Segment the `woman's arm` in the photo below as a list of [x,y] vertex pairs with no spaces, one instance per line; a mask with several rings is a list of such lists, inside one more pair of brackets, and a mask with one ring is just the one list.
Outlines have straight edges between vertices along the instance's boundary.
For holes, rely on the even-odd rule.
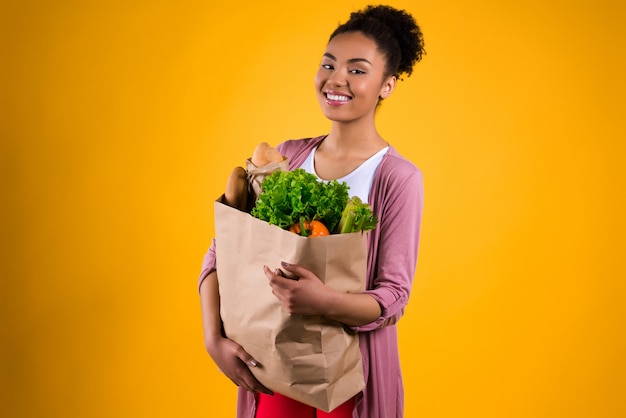
[[200,284],[200,296],[205,347],[215,363],[226,376],[238,386],[252,392],[260,392],[272,395],[272,391],[265,387],[253,376],[248,367],[256,367],[257,363],[241,346],[224,336],[222,329],[222,324],[220,316],[220,305],[219,290],[216,271],[212,271]]
[[421,172],[410,163],[393,153],[379,170],[380,176],[373,186],[371,197],[374,211],[379,216],[380,224],[370,234],[370,253],[376,257],[369,260],[370,281],[365,292],[376,300],[381,307],[382,313],[374,322],[353,328],[357,332],[371,331],[383,327],[396,324],[403,314],[409,298],[416,269],[423,207],[423,182]]
[[292,314],[313,315],[321,315],[353,327],[368,324],[380,317],[381,309],[377,301],[371,295],[339,292],[324,285],[318,277],[309,270],[297,265],[282,263],[281,268],[292,275],[297,276],[298,280],[287,278],[280,274],[280,270],[272,271],[266,266],[264,270],[273,292],[287,311]]
[[203,328],[205,347],[211,346],[214,342],[223,337],[221,320],[219,311],[220,307],[219,291],[216,271],[212,271],[202,282],[200,286],[200,297],[202,317]]

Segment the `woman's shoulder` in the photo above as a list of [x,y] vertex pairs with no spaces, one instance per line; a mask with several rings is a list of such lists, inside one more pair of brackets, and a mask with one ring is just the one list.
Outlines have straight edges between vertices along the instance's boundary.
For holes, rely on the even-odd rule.
[[380,169],[380,174],[385,177],[396,179],[404,179],[408,177],[415,177],[421,179],[422,177],[422,172],[415,164],[400,154],[391,144],[388,151],[381,162]]
[[324,139],[325,135],[323,136],[311,137],[307,138],[287,140],[277,145],[276,148],[281,154],[290,160],[289,165],[291,170],[298,167],[302,164],[311,151]]
[[325,136],[318,136],[316,137],[311,137],[296,139],[292,139],[286,140],[277,145],[276,147],[283,155],[287,155],[293,153],[302,152],[302,150],[313,149]]
[[377,210],[382,211],[381,207],[389,204],[394,205],[398,203],[398,199],[402,200],[401,207],[411,201],[420,203],[424,185],[422,171],[412,162],[403,156],[399,154],[397,150],[390,146],[390,148],[381,162],[372,187],[371,196],[371,200],[377,205]]

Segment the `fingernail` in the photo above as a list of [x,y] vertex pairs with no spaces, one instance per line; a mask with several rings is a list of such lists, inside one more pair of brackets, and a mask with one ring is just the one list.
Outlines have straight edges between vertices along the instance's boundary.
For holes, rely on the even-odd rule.
[[257,366],[257,362],[255,360],[251,360],[249,363],[252,367],[256,367]]
[[289,267],[291,264],[288,263],[284,261],[283,261],[280,263],[284,266]]

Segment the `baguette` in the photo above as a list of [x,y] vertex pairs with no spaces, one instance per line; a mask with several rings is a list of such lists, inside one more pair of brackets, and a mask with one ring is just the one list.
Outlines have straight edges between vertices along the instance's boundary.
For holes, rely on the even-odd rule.
[[246,170],[243,168],[238,166],[233,169],[228,179],[224,195],[224,202],[228,205],[242,211],[246,211],[248,202],[248,182],[246,176]]

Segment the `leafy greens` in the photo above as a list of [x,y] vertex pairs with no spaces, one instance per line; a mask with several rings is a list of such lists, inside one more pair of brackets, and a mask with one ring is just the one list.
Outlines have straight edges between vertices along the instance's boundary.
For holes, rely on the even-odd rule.
[[311,221],[316,220],[321,222],[331,231],[337,233],[346,233],[374,229],[378,220],[367,203],[363,203],[358,197],[349,198],[348,187],[345,182],[331,181],[319,181],[316,176],[300,168],[292,171],[276,171],[266,177],[262,184],[262,190],[251,213],[254,217],[285,229],[303,220]]
[[328,182],[319,182],[316,176],[307,172],[303,169],[299,168],[292,171],[276,171],[265,178],[262,184],[262,189],[255,206],[251,212],[252,216],[285,229],[300,221],[301,217],[307,220],[319,220],[331,231],[335,229],[341,217],[343,210],[349,200],[348,187],[345,182],[340,183],[335,180]]

